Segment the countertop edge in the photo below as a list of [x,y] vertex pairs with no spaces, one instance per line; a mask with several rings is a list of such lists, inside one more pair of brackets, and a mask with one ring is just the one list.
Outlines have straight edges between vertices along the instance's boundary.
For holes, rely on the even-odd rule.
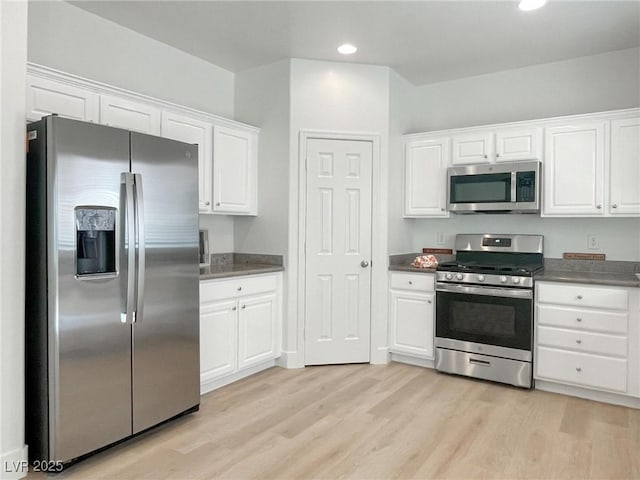
[[541,281],[564,283],[573,283],[597,285],[626,287],[631,288],[640,288],[640,280],[636,279],[633,273],[613,273],[603,272],[553,271],[547,270],[533,277],[536,282]]
[[219,271],[221,272],[201,273],[200,276],[200,281],[211,280],[234,277],[279,272],[284,271],[284,267],[276,265],[256,265],[239,270]]
[[436,268],[418,268],[407,265],[390,265],[388,269],[389,271],[402,272],[425,274],[427,273],[434,274],[436,273]]

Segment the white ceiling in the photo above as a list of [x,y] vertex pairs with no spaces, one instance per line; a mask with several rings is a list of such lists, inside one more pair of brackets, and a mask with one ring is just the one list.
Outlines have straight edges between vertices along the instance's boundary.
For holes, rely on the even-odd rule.
[[[232,71],[237,72],[288,57],[352,62],[390,66],[414,84],[423,84],[607,52],[640,45],[640,1],[583,1],[552,0],[541,10],[526,13],[519,11],[515,1],[267,1],[184,1],[72,1],[79,7]],[[336,47],[345,41],[358,45],[358,52],[347,58],[336,53]]]

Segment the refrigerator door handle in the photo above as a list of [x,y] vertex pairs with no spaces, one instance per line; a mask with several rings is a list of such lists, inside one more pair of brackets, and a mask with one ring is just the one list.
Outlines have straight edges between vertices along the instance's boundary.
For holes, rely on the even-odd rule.
[[135,250],[134,246],[135,232],[135,227],[133,181],[134,179],[132,173],[124,172],[121,176],[121,183],[124,183],[125,189],[125,199],[123,215],[126,219],[126,225],[124,239],[123,251],[127,251],[127,263],[126,298],[124,308],[124,312],[120,314],[122,323],[131,323],[135,322],[134,301],[135,273],[136,273],[135,262]]
[[140,174],[133,174],[134,178],[136,196],[136,200],[135,204],[137,224],[136,233],[137,278],[136,314],[134,320],[137,324],[143,320],[143,313],[145,290],[145,258],[146,254],[145,243],[144,201],[142,175]]

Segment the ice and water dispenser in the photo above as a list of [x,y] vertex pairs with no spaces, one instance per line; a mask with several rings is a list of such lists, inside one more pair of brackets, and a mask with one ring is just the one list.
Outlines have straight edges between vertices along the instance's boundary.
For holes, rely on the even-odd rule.
[[116,234],[115,227],[116,209],[107,207],[77,207],[75,211],[76,221],[76,272],[77,276],[98,275],[116,273]]

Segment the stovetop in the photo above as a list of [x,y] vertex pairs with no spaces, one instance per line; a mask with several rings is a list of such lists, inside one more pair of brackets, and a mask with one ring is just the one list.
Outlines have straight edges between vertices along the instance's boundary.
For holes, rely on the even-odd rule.
[[544,261],[542,245],[543,241],[542,236],[534,235],[480,234],[458,234],[456,238],[456,261],[443,263],[438,266],[436,278],[438,282],[498,286],[502,287],[533,288],[533,275],[543,270]]
[[541,265],[532,264],[528,265],[491,264],[473,263],[461,263],[455,261],[451,262],[446,262],[438,266],[437,270],[440,271],[487,274],[506,275],[516,275],[529,277],[543,269]]

